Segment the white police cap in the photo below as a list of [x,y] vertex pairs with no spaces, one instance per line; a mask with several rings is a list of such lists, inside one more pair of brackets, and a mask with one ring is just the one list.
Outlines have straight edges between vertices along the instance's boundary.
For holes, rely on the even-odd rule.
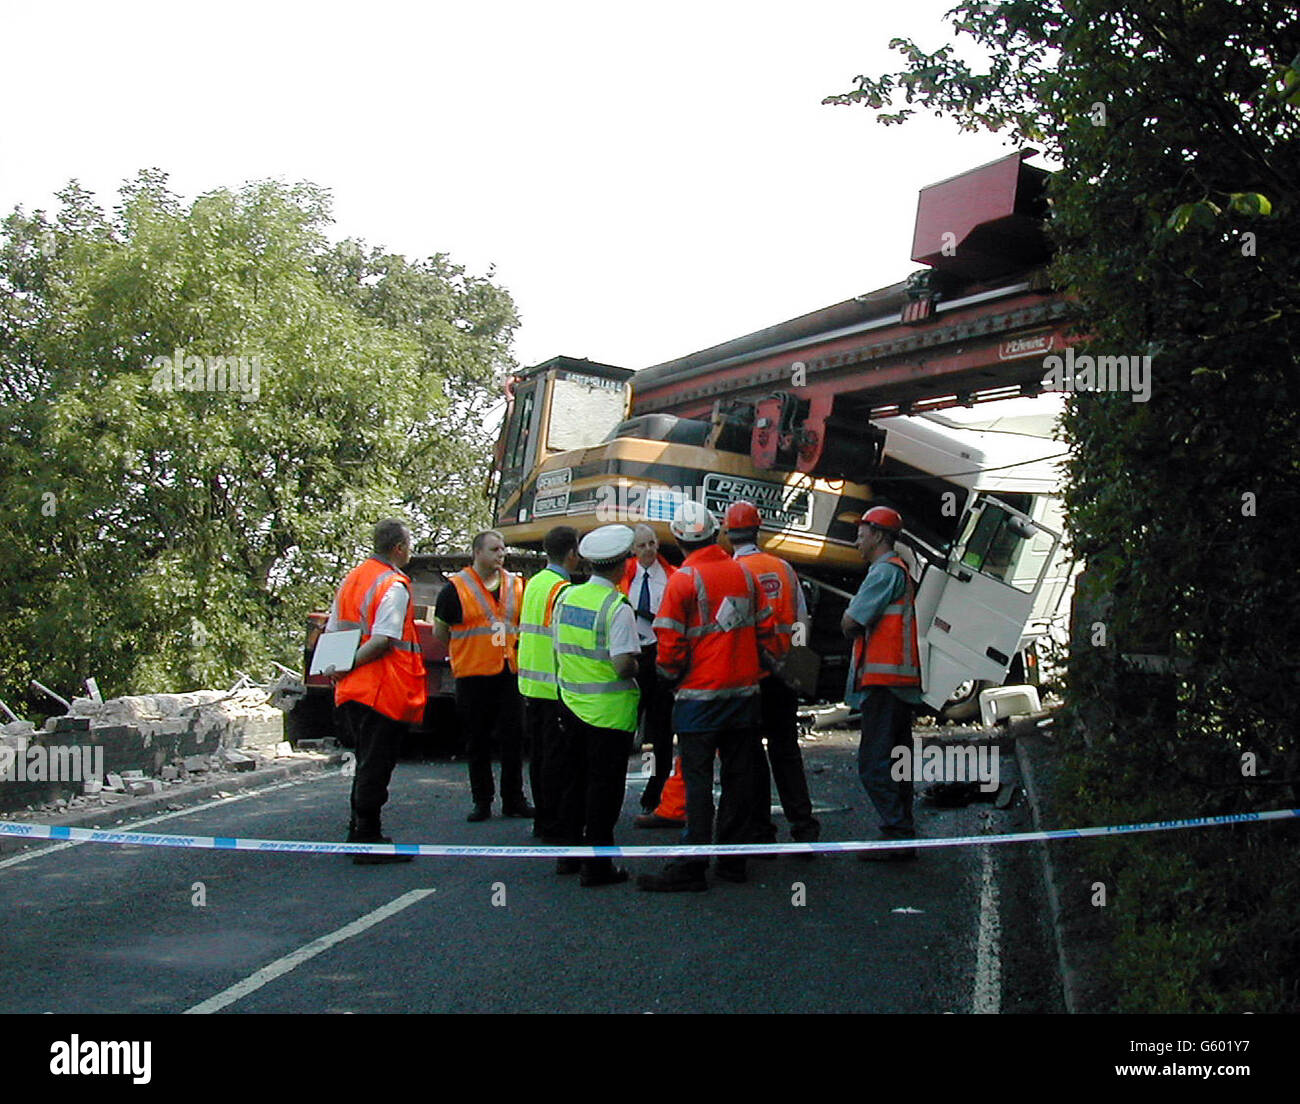
[[621,561],[628,555],[634,542],[634,532],[630,527],[620,524],[608,524],[600,527],[585,535],[579,543],[579,554],[595,566],[600,567]]

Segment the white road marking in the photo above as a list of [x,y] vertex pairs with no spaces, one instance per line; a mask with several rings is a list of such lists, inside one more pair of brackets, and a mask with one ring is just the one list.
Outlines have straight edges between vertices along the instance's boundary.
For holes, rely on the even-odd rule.
[[972,1012],[976,1014],[1000,1014],[1001,979],[1000,974],[1000,924],[998,906],[998,889],[994,873],[993,851],[989,845],[980,848],[982,870],[973,1000]]
[[407,892],[387,904],[275,961],[234,985],[186,1010],[185,1014],[205,1014],[217,1011],[239,1000],[334,946],[366,930],[436,892],[432,887]]
[[[196,812],[217,807],[330,777],[336,772],[324,771],[310,774],[303,778],[291,780],[266,787],[239,792],[233,795],[147,818],[130,821],[122,826],[122,830],[131,830],[189,815]],[[83,845],[86,841],[79,840],[57,843],[28,851],[0,861],[0,869],[20,864],[74,847]],[[105,811],[105,819],[111,816],[112,810]]]

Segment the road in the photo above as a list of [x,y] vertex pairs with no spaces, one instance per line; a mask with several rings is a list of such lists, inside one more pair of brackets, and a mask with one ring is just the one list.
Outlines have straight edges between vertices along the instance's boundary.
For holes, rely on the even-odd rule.
[[[751,861],[748,884],[713,883],[704,894],[646,894],[630,884],[589,889],[553,873],[553,860],[525,858],[418,859],[410,864],[360,867],[337,855],[268,854],[84,844],[34,849],[0,863],[0,915],[5,916],[5,953],[0,961],[0,1013],[162,1013],[695,1012],[1040,1012],[1060,1010],[1036,856],[1027,844],[929,849],[911,864],[863,863],[848,855]],[[151,832],[340,841],[345,827],[349,779],[337,772],[149,819]],[[529,822],[499,819],[467,825],[468,786],[462,762],[400,763],[386,816],[386,830],[400,842],[526,844]],[[854,769],[854,733],[826,733],[805,747],[810,784],[827,839],[871,839],[871,818]],[[982,803],[952,810],[917,805],[919,832],[928,837],[1028,830],[1030,816],[1022,801],[1004,812]],[[675,832],[633,830],[640,780],[628,786],[618,843],[676,843]],[[627,859],[631,872],[659,869],[662,859]],[[1001,760],[1002,778],[1014,778],[1014,756]]]

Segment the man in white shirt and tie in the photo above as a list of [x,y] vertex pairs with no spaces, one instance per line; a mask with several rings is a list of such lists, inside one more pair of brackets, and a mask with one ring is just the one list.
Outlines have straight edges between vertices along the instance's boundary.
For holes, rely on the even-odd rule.
[[669,577],[677,570],[659,553],[657,536],[650,526],[641,523],[634,528],[633,558],[629,559],[621,587],[635,611],[637,629],[642,648],[638,666],[637,680],[640,690],[640,717],[644,717],[646,741],[653,749],[653,771],[639,802],[645,814],[652,814],[658,804],[663,784],[671,772],[673,735],[671,724],[673,700],[668,688],[660,685],[656,672],[657,639],[652,624],[663,598]]

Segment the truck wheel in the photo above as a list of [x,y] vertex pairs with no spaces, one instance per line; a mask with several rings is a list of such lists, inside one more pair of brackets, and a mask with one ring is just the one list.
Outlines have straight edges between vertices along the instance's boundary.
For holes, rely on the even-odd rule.
[[979,692],[994,684],[984,680],[969,679],[961,683],[939,712],[940,718],[951,723],[964,723],[979,717]]

